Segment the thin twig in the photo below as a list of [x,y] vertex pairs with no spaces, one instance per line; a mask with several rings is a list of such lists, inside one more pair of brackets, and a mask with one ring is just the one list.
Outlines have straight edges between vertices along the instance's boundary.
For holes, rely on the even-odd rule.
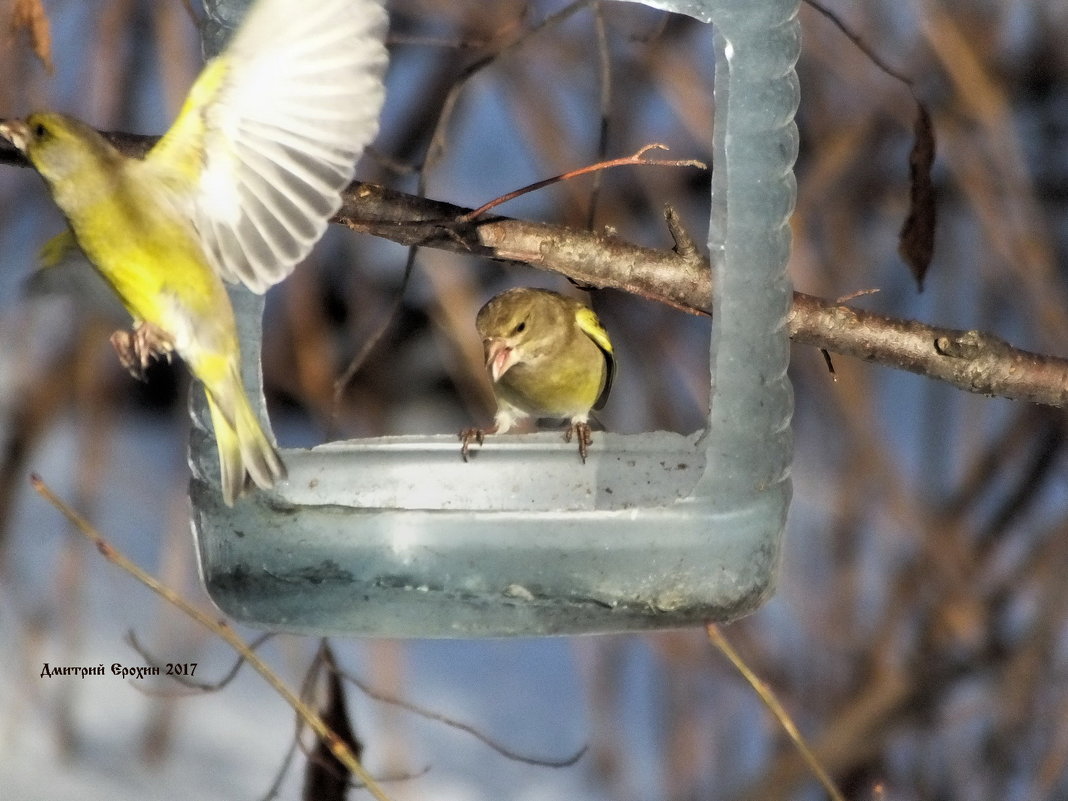
[[[611,106],[613,85],[609,50],[603,3],[598,0],[593,7],[594,26],[598,58],[599,94],[599,131],[597,149],[597,158],[602,161],[607,157]],[[589,197],[589,204],[586,228],[591,231],[594,227],[604,173],[598,171],[594,175]]]
[[754,673],[726,639],[716,624],[710,623],[706,625],[708,639],[732,664],[740,672],[778,721],[812,771],[834,801],[845,801],[845,799],[810,748],[797,728],[789,714],[778,700],[773,691]]
[[364,783],[369,792],[379,801],[392,801],[389,797],[342,740],[327,726],[318,713],[293,692],[271,668],[243,641],[226,621],[214,618],[194,606],[172,589],[161,583],[112,546],[95,528],[55,494],[37,474],[32,474],[31,481],[33,488],[67,518],[69,522],[93,543],[104,558],[124,570],[154,592],[224,640],[242,656],[294,710],[328,746],[332,754]]
[[842,305],[861,297],[877,294],[881,291],[879,288],[869,288],[867,289],[858,290],[843,296],[837,298],[833,301],[837,305]]
[[857,34],[853,32],[837,14],[814,0],[805,0],[806,4],[825,17],[882,71],[905,85],[913,92],[914,86],[913,80],[904,73],[892,67],[883,59]]
[[337,428],[344,391],[365,363],[367,359],[380,342],[399,312],[414,270],[419,247],[414,246],[409,248],[401,284],[398,288],[388,311],[382,318],[381,322],[366,340],[360,349],[353,357],[340,376],[334,381],[332,407],[330,423],[332,428]]
[[[244,656],[239,652],[237,659],[226,674],[216,682],[201,682],[188,677],[173,674],[169,677],[177,683],[195,692],[181,695],[189,695],[216,692],[226,687],[237,675],[241,667],[245,662]],[[164,663],[147,650],[138,640],[134,631],[127,631],[127,640],[131,647],[151,665],[159,667]],[[248,645],[249,649],[255,651],[265,642],[274,636],[274,632],[265,632],[255,639]],[[132,685],[148,695],[159,696],[170,695],[165,691],[145,687],[141,684],[136,683]]]
[[491,209],[522,195],[535,191],[551,184],[571,179],[589,173],[596,173],[605,169],[622,166],[648,166],[693,167],[707,170],[707,164],[698,160],[665,160],[645,158],[645,153],[654,149],[668,151],[669,147],[661,143],[652,143],[644,146],[630,156],[604,161],[573,170],[550,178],[541,180],[496,198],[457,219],[457,223],[469,223]]
[[498,743],[471,725],[467,724],[406,700],[380,692],[350,673],[335,666],[337,673],[354,685],[365,695],[377,701],[395,706],[427,719],[438,722],[467,733],[508,759],[540,767],[562,768],[572,766],[584,756],[588,749],[588,745],[584,745],[573,754],[559,759],[553,759],[524,756]]
[[[514,39],[469,64],[458,77],[448,92],[440,110],[427,150],[424,167],[431,168],[446,148],[446,132],[460,97],[468,81],[503,55],[525,43],[536,34],[561,23],[593,0],[577,0],[553,13]],[[426,190],[427,170],[424,169],[419,181],[418,194],[423,196]]]

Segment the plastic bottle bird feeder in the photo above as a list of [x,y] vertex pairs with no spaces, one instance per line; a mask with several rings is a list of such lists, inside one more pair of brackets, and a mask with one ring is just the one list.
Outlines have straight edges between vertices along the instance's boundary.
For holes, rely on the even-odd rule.
[[[203,579],[214,602],[232,618],[257,626],[300,633],[432,637],[568,634],[683,626],[738,617],[756,608],[774,588],[790,494],[792,392],[787,376],[790,287],[786,272],[795,184],[797,82],[794,69],[800,45],[796,0],[661,0],[647,5],[689,14],[716,25],[715,144],[709,241],[715,291],[711,348],[712,397],[706,428],[691,435],[655,432],[623,436],[600,432],[585,466],[556,432],[496,438],[468,464],[460,463],[456,435],[391,437],[334,442],[307,450],[283,450],[290,478],[271,492],[254,492],[227,509],[219,494],[216,450],[197,392],[191,445],[194,524]],[[262,298],[235,291],[250,396],[262,395],[258,357]]]

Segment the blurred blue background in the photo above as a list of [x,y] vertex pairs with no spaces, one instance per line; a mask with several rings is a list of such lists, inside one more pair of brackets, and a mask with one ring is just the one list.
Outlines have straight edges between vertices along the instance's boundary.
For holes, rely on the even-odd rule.
[[[966,394],[916,376],[836,357],[832,377],[817,350],[797,347],[791,371],[797,397],[795,491],[779,593],[765,608],[725,632],[782,698],[850,799],[1042,799],[1068,796],[1066,458],[1064,412]],[[157,366],[143,386],[120,370],[106,337],[122,320],[81,290],[26,289],[38,247],[64,225],[35,174],[0,168],[0,749],[0,798],[265,798],[294,733],[292,714],[249,669],[219,693],[192,697],[168,683],[40,677],[42,665],[142,664],[124,637],[129,629],[162,661],[197,661],[206,679],[224,675],[232,655],[72,536],[59,514],[29,489],[28,475],[37,471],[129,556],[204,607],[188,525],[186,375],[181,365]],[[913,100],[823,16],[803,7],[801,138],[791,274],[798,289],[832,299],[875,288],[854,305],[947,326],[985,329],[1038,353],[1065,354],[1068,331],[1065,273],[1067,12],[1057,2],[837,3],[844,20],[885,59],[910,75],[932,111],[939,140],[937,252],[922,295],[895,252],[907,208]],[[375,776],[415,775],[386,785],[394,798],[657,799],[822,797],[764,709],[697,630],[644,635],[526,641],[334,643],[343,665],[375,686],[464,721],[526,755],[559,759],[591,746],[574,768],[552,769],[511,762],[467,735],[352,693],[348,702]],[[391,66],[383,130],[357,176],[413,192],[422,174],[430,197],[472,207],[531,182],[660,140],[679,158],[710,158],[711,29],[630,3],[586,3],[541,29],[564,2],[391,1]],[[284,446],[307,446],[332,436],[446,432],[489,420],[492,410],[471,322],[482,301],[517,282],[567,288],[560,276],[424,250],[406,287],[403,248],[337,229],[269,299],[264,348],[265,387],[275,430]],[[24,36],[11,35],[0,51],[0,117],[44,107],[72,113],[102,129],[158,134],[168,126],[200,64],[196,16],[180,2],[50,0],[55,77],[35,62]],[[590,298],[618,345],[621,378],[600,420],[609,431],[696,430],[707,406],[708,321],[604,290]],[[511,216],[579,227],[592,223],[640,245],[671,247],[661,209],[670,202],[699,242],[707,231],[708,176],[686,169],[615,170],[527,195],[500,209]],[[298,686],[318,643],[279,636],[262,653]],[[435,159],[426,158],[445,97],[467,65],[520,39],[464,85]],[[384,324],[384,332],[335,411],[332,382]],[[611,65],[603,154],[599,59]],[[298,797],[300,757],[279,797]]]

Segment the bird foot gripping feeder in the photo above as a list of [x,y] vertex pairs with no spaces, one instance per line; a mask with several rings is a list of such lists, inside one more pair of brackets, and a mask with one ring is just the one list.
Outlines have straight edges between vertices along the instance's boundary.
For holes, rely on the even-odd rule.
[[[283,450],[290,478],[269,492],[253,492],[228,509],[219,494],[216,449],[197,393],[191,449],[194,525],[202,574],[211,597],[229,616],[252,625],[298,633],[436,637],[567,634],[683,626],[734,618],[756,608],[774,589],[790,493],[792,391],[786,375],[788,360],[787,316],[792,294],[786,271],[795,188],[797,80],[793,69],[801,46],[796,0],[660,0],[646,4],[694,16],[716,26],[714,151],[709,246],[713,268],[712,396],[706,427],[691,435],[655,432],[624,436],[601,432],[584,466],[556,432],[495,439],[465,466],[455,436],[398,436],[328,443],[308,450]],[[258,359],[262,298],[237,290],[233,295],[244,351],[246,385],[264,408]]]

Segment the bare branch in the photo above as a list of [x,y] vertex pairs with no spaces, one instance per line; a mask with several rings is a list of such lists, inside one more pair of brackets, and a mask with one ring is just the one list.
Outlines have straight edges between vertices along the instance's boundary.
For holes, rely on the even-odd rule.
[[[408,246],[428,247],[524,264],[564,275],[584,285],[627,292],[695,314],[710,314],[712,306],[711,270],[707,258],[680,241],[673,250],[641,247],[607,234],[505,217],[490,217],[464,221],[471,209],[420,197],[368,183],[354,182],[345,193],[343,206],[333,220],[350,228]],[[945,328],[874,313],[795,291],[789,322],[790,336],[795,342],[943,381],[970,392],[1060,407],[1068,407],[1068,359],[1024,351],[988,333]],[[144,153],[154,140],[148,137],[109,133],[110,140],[124,153]],[[25,165],[21,158],[0,148],[0,163]],[[669,217],[668,229],[679,242],[680,223]]]
[[[668,216],[668,227],[677,243],[674,250],[640,247],[609,235],[498,216],[461,223],[468,210],[454,205],[419,198],[370,184],[353,184],[337,220],[353,229],[407,245],[420,245],[526,264],[565,275],[583,285],[621,290],[695,314],[709,314],[712,307],[711,270],[707,259],[691,247],[677,219]],[[967,391],[1059,407],[1068,406],[1068,359],[1023,351],[990,334],[946,328],[882,315],[796,291],[789,319],[790,336],[795,342],[940,380]]]

